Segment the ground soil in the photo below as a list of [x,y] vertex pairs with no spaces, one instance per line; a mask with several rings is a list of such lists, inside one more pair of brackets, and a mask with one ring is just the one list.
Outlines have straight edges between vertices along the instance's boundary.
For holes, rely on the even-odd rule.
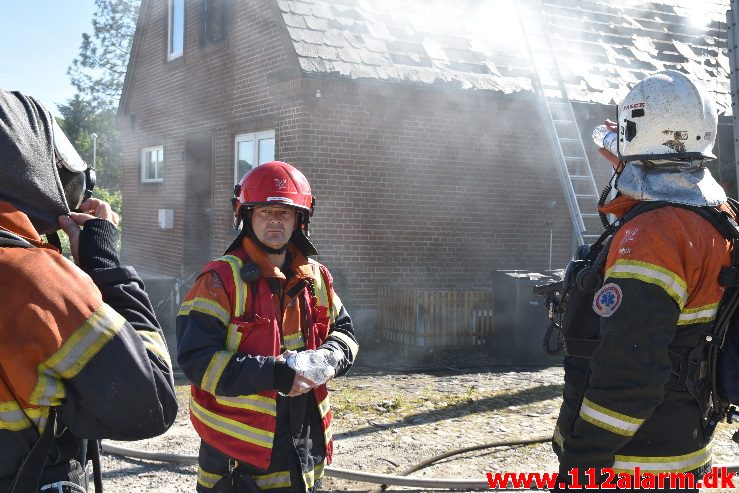
[[[451,450],[490,443],[550,437],[561,401],[563,371],[561,367],[539,368],[501,368],[492,366],[483,353],[422,354],[411,360],[406,353],[391,354],[370,349],[361,353],[357,364],[350,374],[330,382],[335,415],[336,452],[333,467],[367,472],[397,474],[422,461]],[[485,481],[485,472],[506,471],[527,472],[556,470],[557,461],[548,442],[522,446],[501,446],[454,456],[414,473],[416,477]],[[159,463],[104,454],[103,461],[105,492],[129,492],[169,493],[194,491],[196,466]],[[161,437],[132,443],[108,442],[115,445],[168,453],[196,455],[199,441],[189,422],[186,403],[187,393],[186,383],[182,380],[178,389],[182,406],[175,425]],[[730,439],[736,427],[725,425],[718,430],[714,446],[716,462],[722,464],[739,462],[739,446]],[[322,483],[322,491],[371,491],[379,485],[327,477]],[[390,490],[422,491],[426,490],[392,486]]]

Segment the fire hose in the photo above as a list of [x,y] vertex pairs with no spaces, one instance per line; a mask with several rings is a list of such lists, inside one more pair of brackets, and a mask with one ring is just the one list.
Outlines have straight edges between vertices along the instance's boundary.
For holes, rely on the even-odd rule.
[[[545,442],[551,440],[550,436],[532,440],[504,442],[498,442],[459,449],[439,455],[414,466],[398,475],[393,475],[354,471],[329,466],[325,468],[325,476],[360,482],[377,484],[381,485],[380,490],[389,486],[404,486],[424,488],[457,489],[490,489],[488,480],[468,479],[444,479],[430,478],[406,477],[406,475],[421,469],[445,458],[472,451],[501,446],[511,446]],[[183,464],[197,464],[197,455],[187,455],[153,452],[125,448],[103,443],[101,448],[104,452],[127,457],[156,461]]]
[[[454,479],[420,478],[407,475],[429,466],[441,460],[457,455],[474,451],[505,446],[520,446],[551,441],[551,437],[541,437],[533,439],[513,441],[501,441],[457,449],[438,455],[415,465],[405,470],[398,475],[383,474],[355,471],[330,466],[325,468],[325,476],[360,482],[378,484],[380,491],[388,486],[402,486],[424,488],[455,489],[480,489],[491,490],[487,480],[473,479]],[[107,453],[132,458],[188,465],[197,463],[198,455],[186,455],[145,451],[121,447],[102,442],[102,450]]]
[[[403,471],[398,475],[383,474],[355,471],[330,466],[325,468],[325,476],[360,482],[378,484],[381,491],[388,486],[402,486],[424,488],[453,489],[490,489],[488,482],[476,479],[454,479],[420,478],[407,475],[429,466],[441,460],[454,456],[474,451],[507,446],[521,446],[551,441],[551,437],[538,437],[532,439],[494,442],[452,450],[423,461]],[[107,453],[132,458],[187,465],[197,464],[198,455],[188,455],[146,451],[121,447],[102,442],[102,450]],[[724,467],[731,472],[739,472],[739,464],[730,464],[716,467]]]

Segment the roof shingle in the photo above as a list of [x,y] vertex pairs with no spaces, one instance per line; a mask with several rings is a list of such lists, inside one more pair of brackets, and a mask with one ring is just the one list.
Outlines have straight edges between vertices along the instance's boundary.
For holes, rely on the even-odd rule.
[[[468,90],[487,90],[508,93],[532,90],[532,72],[513,0],[406,0],[400,9],[396,0],[278,0],[278,5],[304,72],[332,74],[340,77],[381,79],[420,84],[448,84]],[[729,0],[666,0],[647,2],[640,0],[622,0],[616,5],[608,0],[541,0],[557,60],[571,99],[579,101],[612,104],[621,100],[630,86],[654,70],[679,69],[702,81],[715,96],[720,112],[731,113],[726,45],[725,11],[729,8]]]

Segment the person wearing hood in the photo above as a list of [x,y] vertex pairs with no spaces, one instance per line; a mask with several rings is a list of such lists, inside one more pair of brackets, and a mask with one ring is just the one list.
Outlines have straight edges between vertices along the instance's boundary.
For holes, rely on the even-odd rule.
[[[98,439],[135,440],[157,436],[167,430],[176,417],[177,407],[171,363],[163,335],[142,282],[133,268],[121,266],[116,249],[118,217],[106,202],[91,197],[96,176],[76,152],[49,112],[34,99],[17,92],[0,91],[0,278],[2,285],[0,300],[0,458],[0,491],[18,492],[57,491],[83,492],[88,491],[89,458],[94,465],[95,491],[102,491],[99,463]],[[57,232],[62,227],[69,237],[74,263],[61,255]]]
[[[617,133],[619,157],[600,150],[614,164],[616,197],[599,209],[618,218],[620,225],[594,262],[601,280],[590,289],[583,288],[582,274],[567,276],[579,278],[569,297],[563,325],[566,349],[564,397],[554,434],[553,447],[559,458],[559,487],[579,488],[589,485],[616,484],[615,479],[625,474],[634,478],[665,473],[688,473],[697,481],[711,466],[711,443],[713,427],[707,418],[708,401],[698,390],[707,383],[699,364],[691,364],[691,351],[699,346],[715,318],[724,289],[719,282],[719,272],[732,264],[732,246],[711,222],[696,212],[696,208],[716,208],[734,216],[724,191],[704,165],[711,158],[717,130],[717,110],[708,94],[684,74],[674,71],[662,71],[644,78],[628,94],[618,108],[618,122],[610,124]],[[645,489],[683,490],[694,485],[681,482],[643,485]],[[639,213],[627,216],[641,204],[659,202]]]
[[243,223],[241,232],[223,256],[207,264],[186,297],[177,318],[178,363],[191,383],[190,415],[193,426],[201,438],[197,484],[197,492],[309,492],[318,489],[325,465],[331,462],[333,443],[331,432],[332,413],[326,383],[330,378],[344,374],[352,367],[358,348],[351,319],[333,287],[332,277],[326,267],[306,257],[317,253],[307,235],[315,201],[308,181],[301,172],[289,164],[275,161],[260,165],[249,171],[235,188],[233,202],[236,229]]

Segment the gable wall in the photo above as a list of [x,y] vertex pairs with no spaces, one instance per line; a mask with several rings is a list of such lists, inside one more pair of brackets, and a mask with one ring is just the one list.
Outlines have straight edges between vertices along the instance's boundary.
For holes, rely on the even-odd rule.
[[[284,27],[275,22],[275,4],[267,1],[233,2],[228,38],[220,43],[202,46],[200,42],[198,2],[186,2],[186,25],[184,55],[170,62],[166,61],[166,29],[167,1],[153,0],[142,5],[147,19],[140,48],[135,57],[128,107],[120,121],[124,142],[124,214],[130,227],[124,233],[122,252],[127,261],[146,270],[178,276],[182,274],[183,250],[186,220],[185,143],[187,134],[210,135],[214,138],[214,172],[212,178],[211,236],[218,238],[231,233],[230,220],[224,222],[223,207],[227,208],[233,189],[233,139],[237,133],[271,129],[280,118],[270,100],[269,82],[287,72],[296,73],[285,47]],[[160,183],[140,183],[140,149],[164,144],[165,162],[164,181]],[[161,207],[174,209],[174,229],[164,230],[158,228],[158,211]],[[222,247],[219,241],[213,241],[210,253],[216,256]]]
[[[299,79],[294,54],[286,50],[285,32],[263,2],[236,2],[230,34],[224,44],[202,48],[198,44],[197,23],[188,23],[184,58],[165,64],[166,1],[150,2],[150,18],[136,63],[128,113],[122,119],[125,144],[123,253],[126,261],[141,269],[186,278],[190,273],[182,268],[185,218],[185,135],[200,132],[214,136],[210,256],[218,256],[234,237],[229,200],[233,189],[234,136],[239,133],[275,129],[277,142],[276,158],[298,165],[312,183],[319,203],[311,229],[320,257],[333,271],[340,294],[350,309],[375,309],[376,288],[386,285],[436,288],[489,287],[493,269],[548,269],[550,228],[553,240],[553,268],[563,267],[571,251],[570,221],[532,94],[503,95],[486,91],[468,91],[376,82]],[[165,178],[161,184],[140,184],[139,149],[158,144],[165,145]],[[174,229],[162,230],[157,227],[157,209],[174,208]],[[188,2],[187,18],[199,15]]]

